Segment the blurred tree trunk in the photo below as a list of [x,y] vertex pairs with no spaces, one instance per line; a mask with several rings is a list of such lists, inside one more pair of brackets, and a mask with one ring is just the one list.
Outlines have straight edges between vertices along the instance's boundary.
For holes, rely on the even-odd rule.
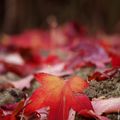
[[3,25],[3,31],[8,32],[8,31],[12,31],[14,29],[15,25],[15,20],[17,16],[16,17],[17,8],[16,4],[16,0],[6,0],[5,3],[5,13]]
[[0,0],[0,31],[2,31],[3,24],[5,12],[5,6],[4,8],[5,4],[5,0]]
[[6,0],[5,7],[5,14],[3,27],[3,31],[9,33],[20,32],[22,29],[27,28],[28,28],[33,25],[34,27],[34,23],[38,22],[33,20],[35,19],[33,19],[34,17],[35,11],[33,9],[32,5],[33,1],[31,0]]
[[120,0],[0,0],[0,16],[1,14],[0,25],[1,31],[9,33],[13,33],[20,32],[25,29],[39,27],[46,24],[46,18],[50,15],[55,15],[60,23],[63,23],[67,21],[74,20],[87,25],[89,26],[91,30],[95,28],[96,29],[103,28],[107,30],[105,31],[113,31],[114,27],[119,23],[120,19],[120,13],[119,15],[120,9]]
[[9,33],[19,32],[25,29],[30,28],[38,27],[42,24],[44,24],[47,17],[48,16],[53,14],[58,16],[58,15],[64,6],[67,0],[6,0],[5,3],[5,14],[3,26],[3,31]]

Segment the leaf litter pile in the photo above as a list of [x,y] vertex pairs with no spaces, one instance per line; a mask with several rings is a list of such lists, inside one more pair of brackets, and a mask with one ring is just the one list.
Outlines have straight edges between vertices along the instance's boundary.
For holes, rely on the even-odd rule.
[[89,36],[85,30],[81,31],[81,28],[78,26],[76,27],[73,22],[59,27],[52,27],[48,30],[32,30],[26,31],[18,35],[10,35],[12,36],[4,35],[2,36],[0,42],[0,120],[119,120],[120,118],[120,43],[119,36],[113,36],[101,35],[93,37],[94,36]]

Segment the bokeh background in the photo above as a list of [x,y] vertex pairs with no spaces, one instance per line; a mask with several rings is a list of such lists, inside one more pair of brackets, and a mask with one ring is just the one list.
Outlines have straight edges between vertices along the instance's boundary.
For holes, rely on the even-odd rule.
[[55,16],[57,20],[60,25],[69,21],[75,21],[80,24],[88,27],[90,31],[103,31],[107,33],[111,33],[120,32],[120,0],[0,0],[0,29],[1,33],[10,33],[8,34],[18,33],[26,29],[37,28],[41,27],[46,28],[48,27],[47,20],[49,16]]

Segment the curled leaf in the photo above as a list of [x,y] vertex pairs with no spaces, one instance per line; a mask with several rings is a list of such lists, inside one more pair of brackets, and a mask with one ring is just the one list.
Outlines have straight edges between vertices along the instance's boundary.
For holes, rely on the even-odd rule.
[[106,99],[100,99],[92,100],[92,104],[95,112],[96,114],[101,115],[104,113],[108,113],[119,112],[120,110],[120,97],[116,98],[112,98]]
[[112,68],[108,69],[103,72],[97,72],[97,71],[92,74],[92,75],[87,78],[90,80],[97,80],[97,81],[109,79],[110,77],[110,79],[116,75],[116,74],[120,72],[120,68],[118,67],[116,68]]

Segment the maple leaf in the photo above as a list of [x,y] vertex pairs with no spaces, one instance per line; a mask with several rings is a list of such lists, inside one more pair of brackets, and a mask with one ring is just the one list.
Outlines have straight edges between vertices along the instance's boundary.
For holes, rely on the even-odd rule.
[[98,98],[91,101],[95,112],[96,114],[100,115],[104,113],[110,113],[119,112],[120,108],[120,97],[116,98],[112,98],[106,99],[100,99]]
[[3,114],[4,114],[2,109],[0,109],[0,119],[2,119]]
[[25,88],[30,88],[32,80],[33,80],[33,75],[30,75],[17,81],[11,81],[10,83],[16,88],[23,90]]
[[12,112],[13,113],[6,113],[8,112],[4,113],[6,112],[1,109],[0,110],[0,120],[17,120],[17,117],[21,114],[19,113],[24,111],[23,110],[25,102],[23,99],[22,101],[20,101],[16,107]]
[[112,66],[116,67],[119,66],[120,66],[120,42],[119,37],[111,37],[113,38],[104,39],[101,41],[100,42],[100,43],[105,49],[108,53],[109,55],[112,59]]
[[73,71],[71,70],[67,70],[63,69],[65,68],[65,63],[60,63],[55,65],[49,66],[51,65],[47,66],[49,65],[45,66],[47,65],[43,66],[44,67],[36,72],[38,73],[47,73],[52,75],[61,76],[59,77],[67,76],[73,73]]
[[82,26],[77,25],[79,24],[74,21],[72,21],[68,22],[68,23],[64,25],[63,29],[64,33],[69,39],[68,43],[70,41],[71,43],[70,39],[72,39],[76,37],[77,36],[85,36],[87,33],[87,31],[86,27],[81,25]]
[[10,64],[21,65],[25,64],[24,63],[24,61],[23,58],[19,55],[21,54],[15,53],[11,53],[13,54],[0,54],[0,61],[3,61]]
[[45,64],[54,64],[58,62],[60,62],[60,58],[56,55],[50,55],[45,59],[44,63],[45,61]]
[[[25,76],[29,74],[33,71],[34,71],[34,70],[33,66],[27,65],[28,64],[23,65],[19,65],[11,64],[3,62],[3,64],[5,68],[5,72],[10,71],[20,76]],[[24,72],[23,70],[24,68]]]
[[93,110],[90,102],[87,96],[82,94],[82,92],[88,85],[88,83],[82,79],[78,77],[73,77],[67,80],[64,80],[59,77],[48,74],[42,73],[37,73],[39,74],[35,74],[35,78],[40,82],[41,86],[41,87],[36,90],[30,98],[29,101],[31,101],[31,105],[30,103],[25,109],[25,114],[28,115],[43,107],[49,107],[50,109],[48,119],[51,120],[67,120],[68,118],[70,109],[74,109],[76,111],[81,111],[81,114],[84,114],[84,110]]
[[[67,63],[67,67],[70,68],[70,67],[73,68],[86,66],[90,65],[95,66],[99,68],[104,68],[106,64],[110,63],[110,59],[106,51],[94,40],[93,40],[89,39],[91,40],[78,41],[80,42],[74,45],[71,45],[69,48],[71,52],[71,57]],[[93,43],[94,41],[94,45]]]
[[97,72],[99,71],[94,72],[91,76],[88,77],[88,80],[95,80],[99,81],[109,79],[110,77],[110,79],[116,75],[116,74],[120,72],[120,68],[118,67],[114,67],[116,68],[111,68],[106,70],[102,72]]

